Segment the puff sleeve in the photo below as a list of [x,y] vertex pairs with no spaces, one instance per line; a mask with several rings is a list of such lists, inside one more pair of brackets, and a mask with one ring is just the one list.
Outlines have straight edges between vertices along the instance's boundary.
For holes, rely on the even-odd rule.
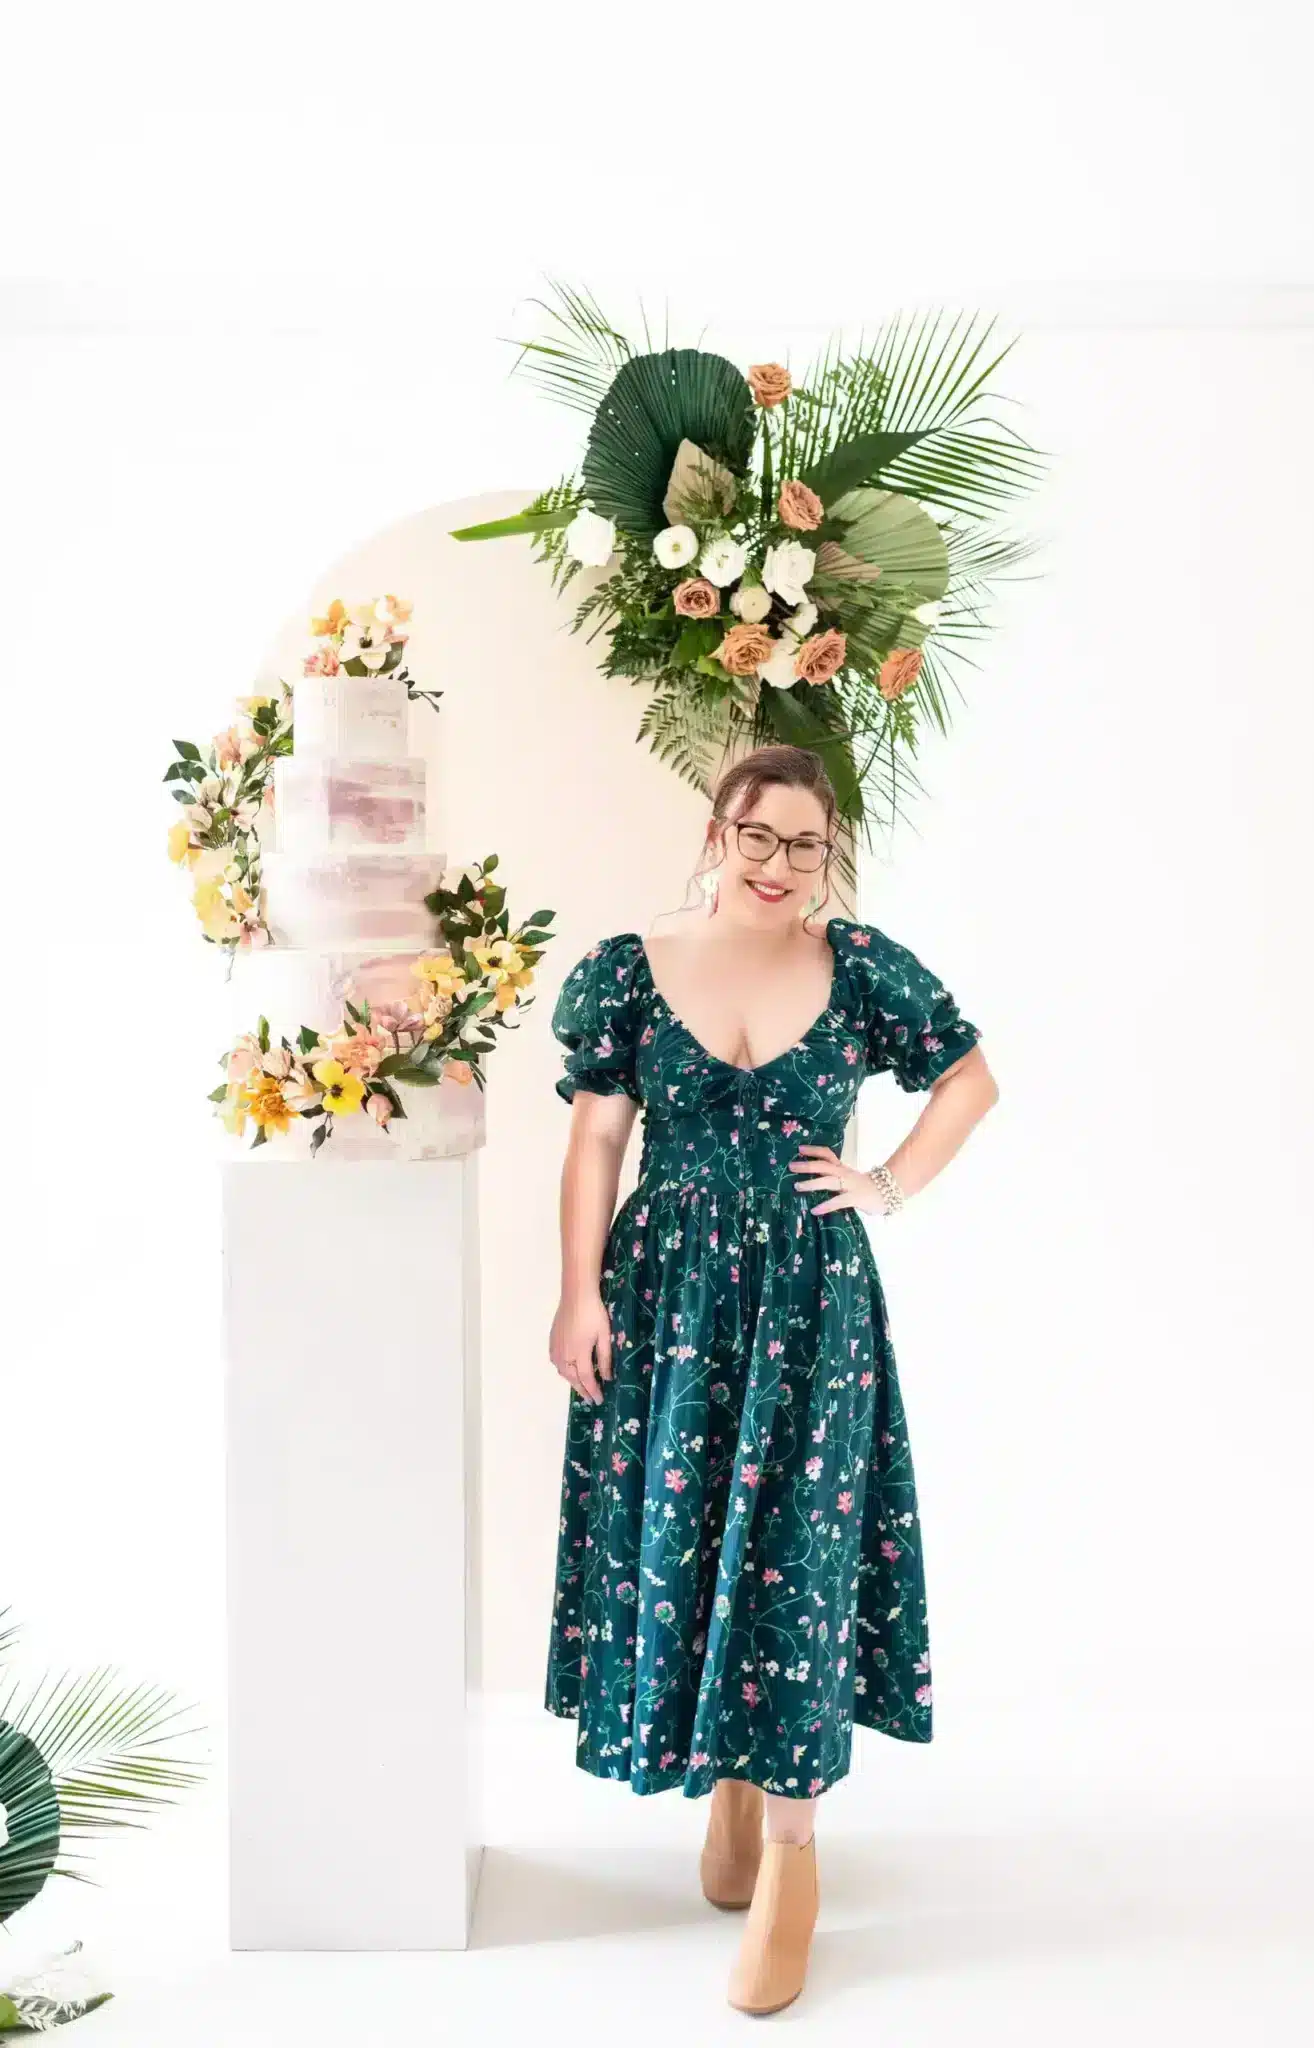
[[865,997],[865,1022],[869,1071],[890,1070],[901,1088],[909,1093],[923,1091],[967,1053],[982,1035],[979,1026],[963,1016],[953,995],[910,949],[870,925],[853,925],[850,935],[853,964]]
[[603,1095],[624,1093],[642,1105],[635,1064],[638,1021],[635,980],[640,940],[631,933],[601,940],[583,956],[561,984],[552,1019],[553,1034],[566,1049],[564,1072],[555,1085],[558,1096],[570,1103],[578,1090]]

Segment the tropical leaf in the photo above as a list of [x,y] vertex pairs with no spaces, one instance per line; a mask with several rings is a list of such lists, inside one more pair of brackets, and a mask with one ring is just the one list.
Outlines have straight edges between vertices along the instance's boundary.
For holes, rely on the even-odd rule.
[[[114,1672],[103,1668],[83,1677],[46,1678],[38,1681],[25,1701],[20,1702],[16,1684],[0,1705],[0,1718],[21,1729],[38,1748],[53,1779],[59,1803],[62,1844],[142,1825],[157,1809],[177,1803],[166,1795],[195,1786],[206,1775],[201,1763],[171,1752],[171,1746],[198,1731],[175,1725],[183,1711],[174,1696],[160,1688],[114,1685]],[[79,1872],[61,1863],[54,1874],[75,1877]]]
[[548,331],[544,339],[515,344],[520,349],[511,371],[523,370],[545,395],[574,409],[593,414],[620,367],[634,352],[627,338],[608,321],[590,295],[550,280],[549,289],[555,294],[556,304],[537,299],[529,301],[547,315]]
[[834,501],[859,486],[873,483],[896,457],[923,438],[920,433],[900,434],[882,432],[861,435],[841,444],[812,466],[801,478],[823,501],[829,510],[837,510]]
[[689,348],[634,358],[621,367],[595,415],[582,468],[584,488],[595,510],[640,539],[657,534],[667,523],[662,503],[680,444],[687,439],[736,473],[745,470],[757,428],[751,390],[739,369],[720,355]]
[[939,525],[921,506],[908,498],[886,490],[860,489],[849,492],[832,507],[833,516],[845,523],[841,546],[857,560],[880,568],[884,581],[912,588],[917,602],[940,598],[948,586],[950,569],[948,549]]
[[574,506],[565,506],[546,512],[532,510],[450,531],[450,537],[465,541],[498,538],[523,534],[537,535],[564,527],[570,523],[575,511]]
[[37,1896],[54,1868],[60,1842],[60,1809],[50,1768],[33,1739],[6,1719],[0,1719],[0,1810],[5,1822],[5,1838],[0,1847],[0,1924]]

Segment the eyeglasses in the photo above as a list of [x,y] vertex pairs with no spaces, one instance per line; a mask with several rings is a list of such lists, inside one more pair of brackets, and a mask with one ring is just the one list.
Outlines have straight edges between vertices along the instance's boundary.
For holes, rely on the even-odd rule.
[[832,842],[812,833],[786,838],[764,824],[754,822],[736,823],[731,827],[741,856],[752,863],[767,862],[782,845],[785,849],[789,865],[797,872],[816,872],[822,867],[833,848]]

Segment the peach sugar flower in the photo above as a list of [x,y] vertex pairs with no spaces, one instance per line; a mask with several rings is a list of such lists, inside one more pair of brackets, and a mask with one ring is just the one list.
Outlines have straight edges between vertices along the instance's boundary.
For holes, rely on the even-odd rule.
[[731,675],[747,676],[755,673],[760,665],[770,659],[776,643],[764,625],[756,623],[740,623],[729,628],[718,647],[713,650],[714,656]]
[[753,364],[748,369],[747,378],[755,403],[765,408],[778,405],[788,398],[792,390],[792,380],[787,369],[778,363]]
[[800,679],[815,686],[829,682],[844,664],[846,656],[846,636],[838,629],[830,629],[802,640],[795,657],[794,668]]
[[676,586],[673,595],[675,612],[682,616],[698,619],[715,617],[720,609],[720,592],[707,578],[687,578]]
[[784,524],[798,531],[814,530],[821,524],[825,508],[819,496],[801,481],[794,480],[783,483],[779,495],[778,506],[780,517]]
[[922,666],[923,656],[920,648],[893,650],[883,663],[879,672],[878,685],[882,697],[889,701],[897,699],[916,681]]

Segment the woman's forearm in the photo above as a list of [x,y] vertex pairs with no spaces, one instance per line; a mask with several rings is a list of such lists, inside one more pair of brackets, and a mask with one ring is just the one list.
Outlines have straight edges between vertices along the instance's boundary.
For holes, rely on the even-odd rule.
[[884,1162],[906,1196],[911,1196],[927,1186],[959,1150],[974,1127],[999,1098],[999,1088],[982,1055],[975,1049],[958,1062],[934,1085],[922,1113],[905,1138]]

